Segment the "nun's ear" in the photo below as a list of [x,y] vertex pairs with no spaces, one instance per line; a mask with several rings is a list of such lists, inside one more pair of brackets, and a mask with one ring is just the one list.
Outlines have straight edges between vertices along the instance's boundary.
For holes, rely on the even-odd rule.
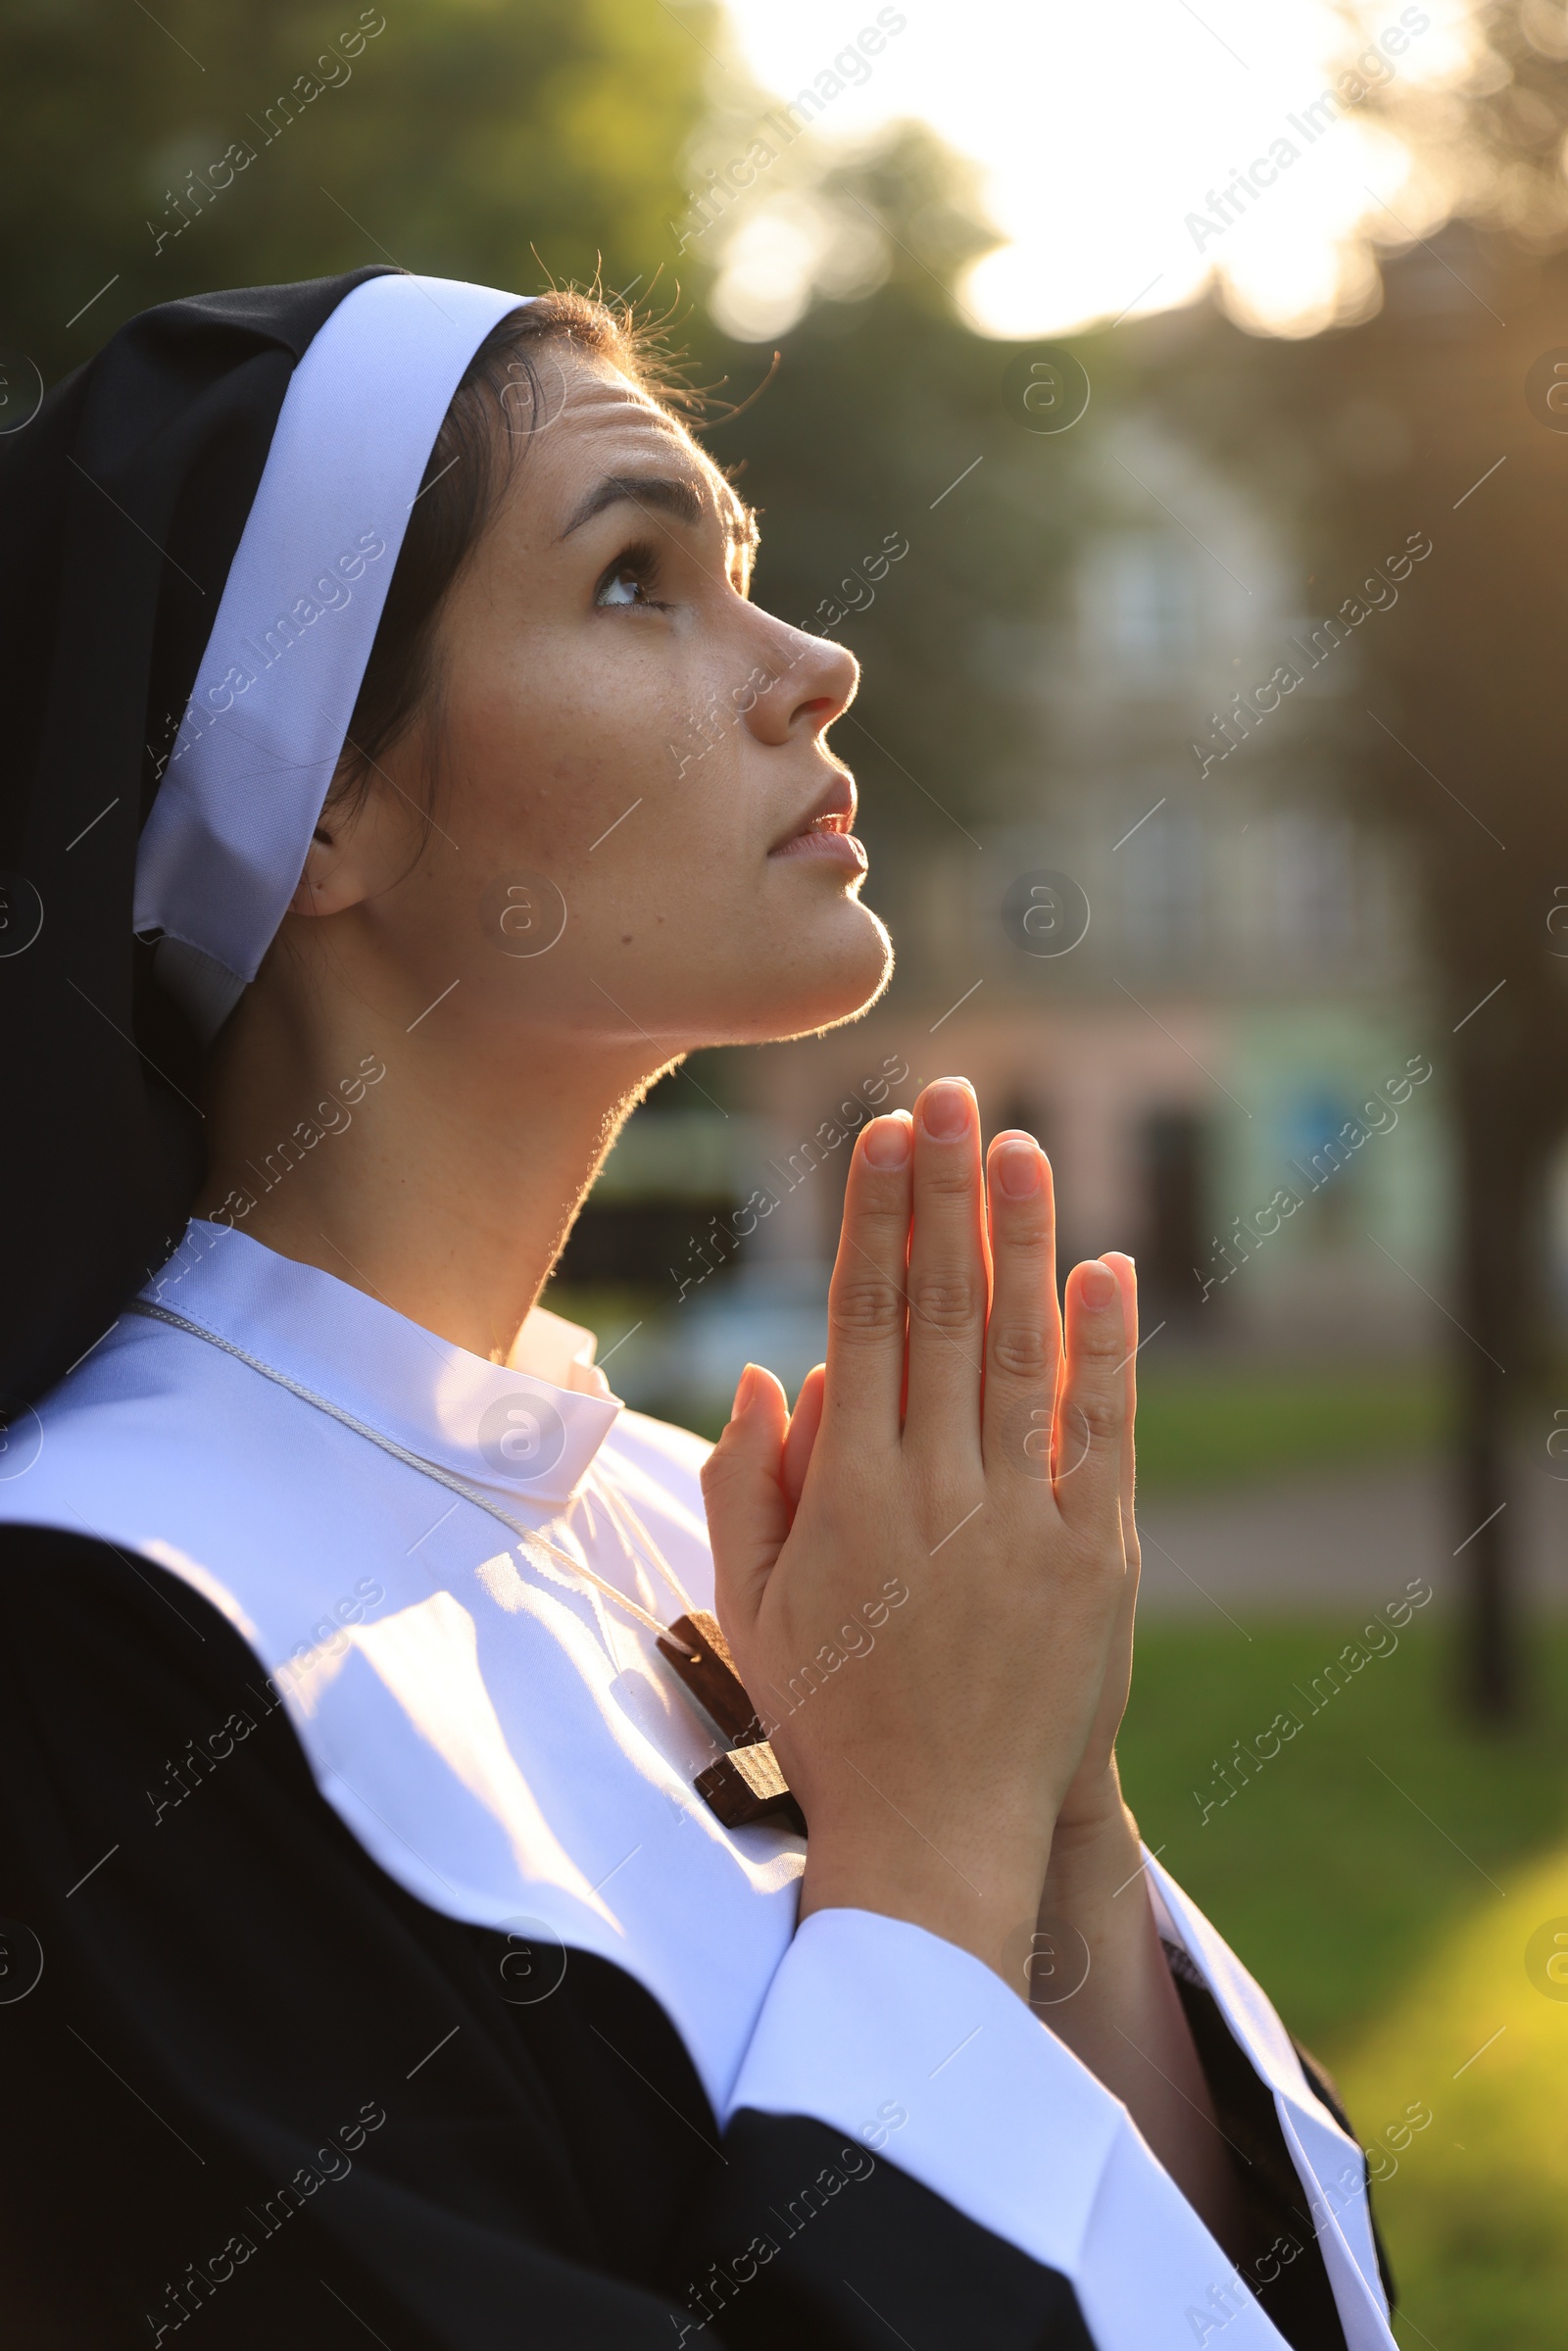
[[[302,915],[335,914],[388,890],[406,873],[410,864],[412,801],[391,775],[351,747],[344,754],[316,825],[289,912]],[[378,779],[392,789],[378,789]]]
[[373,859],[373,846],[363,837],[375,828],[363,825],[368,780],[358,760],[345,752],[315,827],[300,879],[290,904],[289,913],[311,916],[337,913],[366,898],[373,886],[367,850]]
[[340,912],[368,895],[368,881],[351,839],[354,828],[324,811],[314,832],[303,870],[288,909],[294,915],[318,916]]
[[382,885],[376,869],[376,823],[368,822],[371,777],[356,745],[346,745],[326,793],[326,802],[315,824],[303,870],[289,902],[289,914],[339,914]]

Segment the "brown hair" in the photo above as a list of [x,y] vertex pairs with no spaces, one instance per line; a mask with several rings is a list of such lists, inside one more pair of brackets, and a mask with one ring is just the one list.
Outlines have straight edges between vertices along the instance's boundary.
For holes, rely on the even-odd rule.
[[339,809],[362,799],[379,759],[403,736],[438,685],[431,666],[434,630],[443,601],[491,519],[518,459],[536,432],[560,410],[548,366],[541,376],[539,356],[553,344],[608,361],[662,405],[677,413],[691,398],[660,337],[659,328],[585,293],[564,289],[551,291],[503,318],[478,346],[448,406],[412,511],[347,734],[348,765],[333,788],[327,805]]

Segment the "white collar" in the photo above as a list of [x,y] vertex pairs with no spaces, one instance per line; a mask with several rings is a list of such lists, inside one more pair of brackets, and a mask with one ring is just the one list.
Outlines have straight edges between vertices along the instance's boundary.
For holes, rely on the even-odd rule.
[[[794,1930],[802,1839],[776,1827],[726,1832],[692,1787],[722,1744],[645,1631],[569,1566],[516,1541],[485,1511],[201,1338],[128,1312],[41,1406],[45,1443],[31,1473],[6,1501],[15,1516],[83,1531],[153,1559],[216,1605],[250,1644],[283,1699],[322,1794],[381,1868],[429,1906],[466,1921],[599,1953],[640,1979],[675,2021],[714,2105],[721,2111],[766,1987]],[[491,1364],[412,1323],[372,1297],[224,1227],[198,1220],[142,1298],[203,1328],[485,1494],[667,1624],[679,1604],[615,1522],[630,1509],[696,1605],[711,1605],[712,1571],[698,1475],[707,1445],[623,1408],[591,1370],[589,1338],[551,1314],[528,1318],[514,1367]],[[525,1442],[515,1466],[502,1447],[518,1399],[560,1449],[543,1473]]]
[[497,1365],[422,1328],[367,1292],[315,1266],[284,1257],[232,1227],[193,1218],[177,1251],[140,1294],[145,1300],[178,1312],[371,1425],[405,1448],[440,1464],[510,1508],[569,1507],[622,1408],[593,1361],[594,1335],[540,1307],[525,1319],[507,1364]]

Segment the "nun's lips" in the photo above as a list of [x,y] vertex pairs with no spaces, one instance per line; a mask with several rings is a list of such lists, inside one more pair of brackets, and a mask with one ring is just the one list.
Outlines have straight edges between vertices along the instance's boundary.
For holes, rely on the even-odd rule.
[[770,853],[770,858],[775,860],[808,858],[831,863],[848,872],[863,875],[868,869],[868,858],[863,843],[847,828],[847,821],[829,818],[813,824]]
[[846,771],[835,771],[811,808],[788,835],[776,843],[768,853],[771,858],[806,857],[830,861],[849,871],[865,872],[869,866],[865,849],[852,831],[857,808],[855,778]]

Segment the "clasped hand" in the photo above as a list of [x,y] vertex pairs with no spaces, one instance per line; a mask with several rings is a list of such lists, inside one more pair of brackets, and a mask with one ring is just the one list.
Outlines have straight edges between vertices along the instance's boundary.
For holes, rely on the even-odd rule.
[[[830,1296],[828,1360],[806,1381],[792,1416],[777,1379],[751,1365],[704,1477],[721,1624],[811,1828],[801,1910],[849,1905],[910,1920],[966,1948],[1015,1982],[1019,1938],[1027,1948],[1056,1837],[1089,1835],[1120,1813],[1112,1746],[1126,1698],[1138,1559],[1132,1515],[1132,1428],[1136,1303],[1132,1260],[1113,1256],[1075,1267],[1058,1307],[1051,1166],[1031,1136],[999,1135],[982,1173],[977,1103],[966,1082],[943,1079],[925,1089],[914,1110],[873,1119],[857,1140]],[[876,1641],[827,1675],[804,1672],[866,1596],[898,1584],[908,1592]]]

